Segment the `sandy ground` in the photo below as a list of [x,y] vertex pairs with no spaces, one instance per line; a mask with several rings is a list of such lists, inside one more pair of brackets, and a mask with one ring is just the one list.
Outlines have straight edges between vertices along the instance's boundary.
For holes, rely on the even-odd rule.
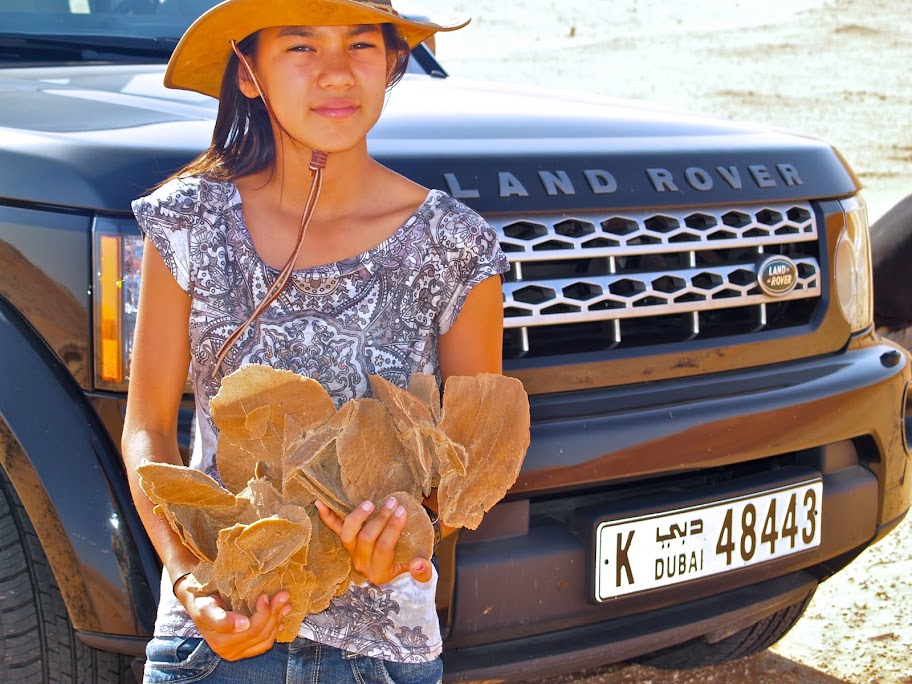
[[474,17],[468,29],[440,37],[438,53],[451,75],[542,85],[551,88],[586,91],[614,97],[644,99],[679,109],[779,126],[820,136],[837,146],[863,181],[872,221],[912,190],[912,86],[908,85],[912,56],[912,2],[908,0],[693,0],[513,0],[507,3],[491,3],[484,0],[456,0],[451,11]]
[[[872,221],[912,190],[912,0],[688,0],[517,0],[496,4],[483,0],[457,0],[446,8],[475,17],[470,29],[440,38],[438,52],[451,75],[537,84],[552,88],[589,91],[615,97],[642,99],[725,118],[745,119],[815,134],[835,144],[862,180]],[[555,679],[539,680],[534,684],[758,682],[912,684],[912,518],[841,573],[821,586],[799,625],[769,652],[728,665],[686,672],[665,672],[640,666],[616,665]]]

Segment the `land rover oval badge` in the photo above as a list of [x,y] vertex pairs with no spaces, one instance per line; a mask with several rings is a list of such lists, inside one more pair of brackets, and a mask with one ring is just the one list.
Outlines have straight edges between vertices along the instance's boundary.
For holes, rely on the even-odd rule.
[[796,287],[798,272],[796,264],[786,256],[775,255],[767,258],[761,262],[758,271],[758,283],[762,291],[768,295],[776,297],[780,297],[790,292]]

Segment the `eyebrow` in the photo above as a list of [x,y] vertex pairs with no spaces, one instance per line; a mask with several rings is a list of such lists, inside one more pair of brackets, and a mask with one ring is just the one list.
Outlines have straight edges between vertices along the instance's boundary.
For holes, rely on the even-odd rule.
[[[318,36],[318,32],[309,27],[303,26],[288,26],[283,28],[278,32],[278,37],[292,36],[308,38],[313,38]],[[380,32],[380,25],[372,24],[361,24],[354,25],[348,35],[352,37],[372,33]]]

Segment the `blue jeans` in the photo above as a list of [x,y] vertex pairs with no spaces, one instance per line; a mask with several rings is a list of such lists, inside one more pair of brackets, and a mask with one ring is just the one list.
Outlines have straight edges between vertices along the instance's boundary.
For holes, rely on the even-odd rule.
[[289,643],[275,644],[271,650],[261,655],[236,661],[223,660],[211,650],[205,640],[179,637],[156,637],[147,645],[144,684],[204,682],[210,684],[281,684],[285,683],[320,684],[440,684],[443,668],[440,658],[428,663],[396,663],[350,653],[301,638]]

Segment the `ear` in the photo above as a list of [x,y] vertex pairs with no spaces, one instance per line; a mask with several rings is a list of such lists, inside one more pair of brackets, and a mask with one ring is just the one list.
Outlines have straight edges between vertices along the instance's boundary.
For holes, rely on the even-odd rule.
[[259,95],[257,88],[251,76],[250,72],[251,66],[248,58],[246,57],[238,57],[237,84],[239,89],[243,95],[249,99],[257,99]]
[[402,55],[398,51],[392,58],[389,50],[387,53],[387,88],[392,87],[394,78]]

